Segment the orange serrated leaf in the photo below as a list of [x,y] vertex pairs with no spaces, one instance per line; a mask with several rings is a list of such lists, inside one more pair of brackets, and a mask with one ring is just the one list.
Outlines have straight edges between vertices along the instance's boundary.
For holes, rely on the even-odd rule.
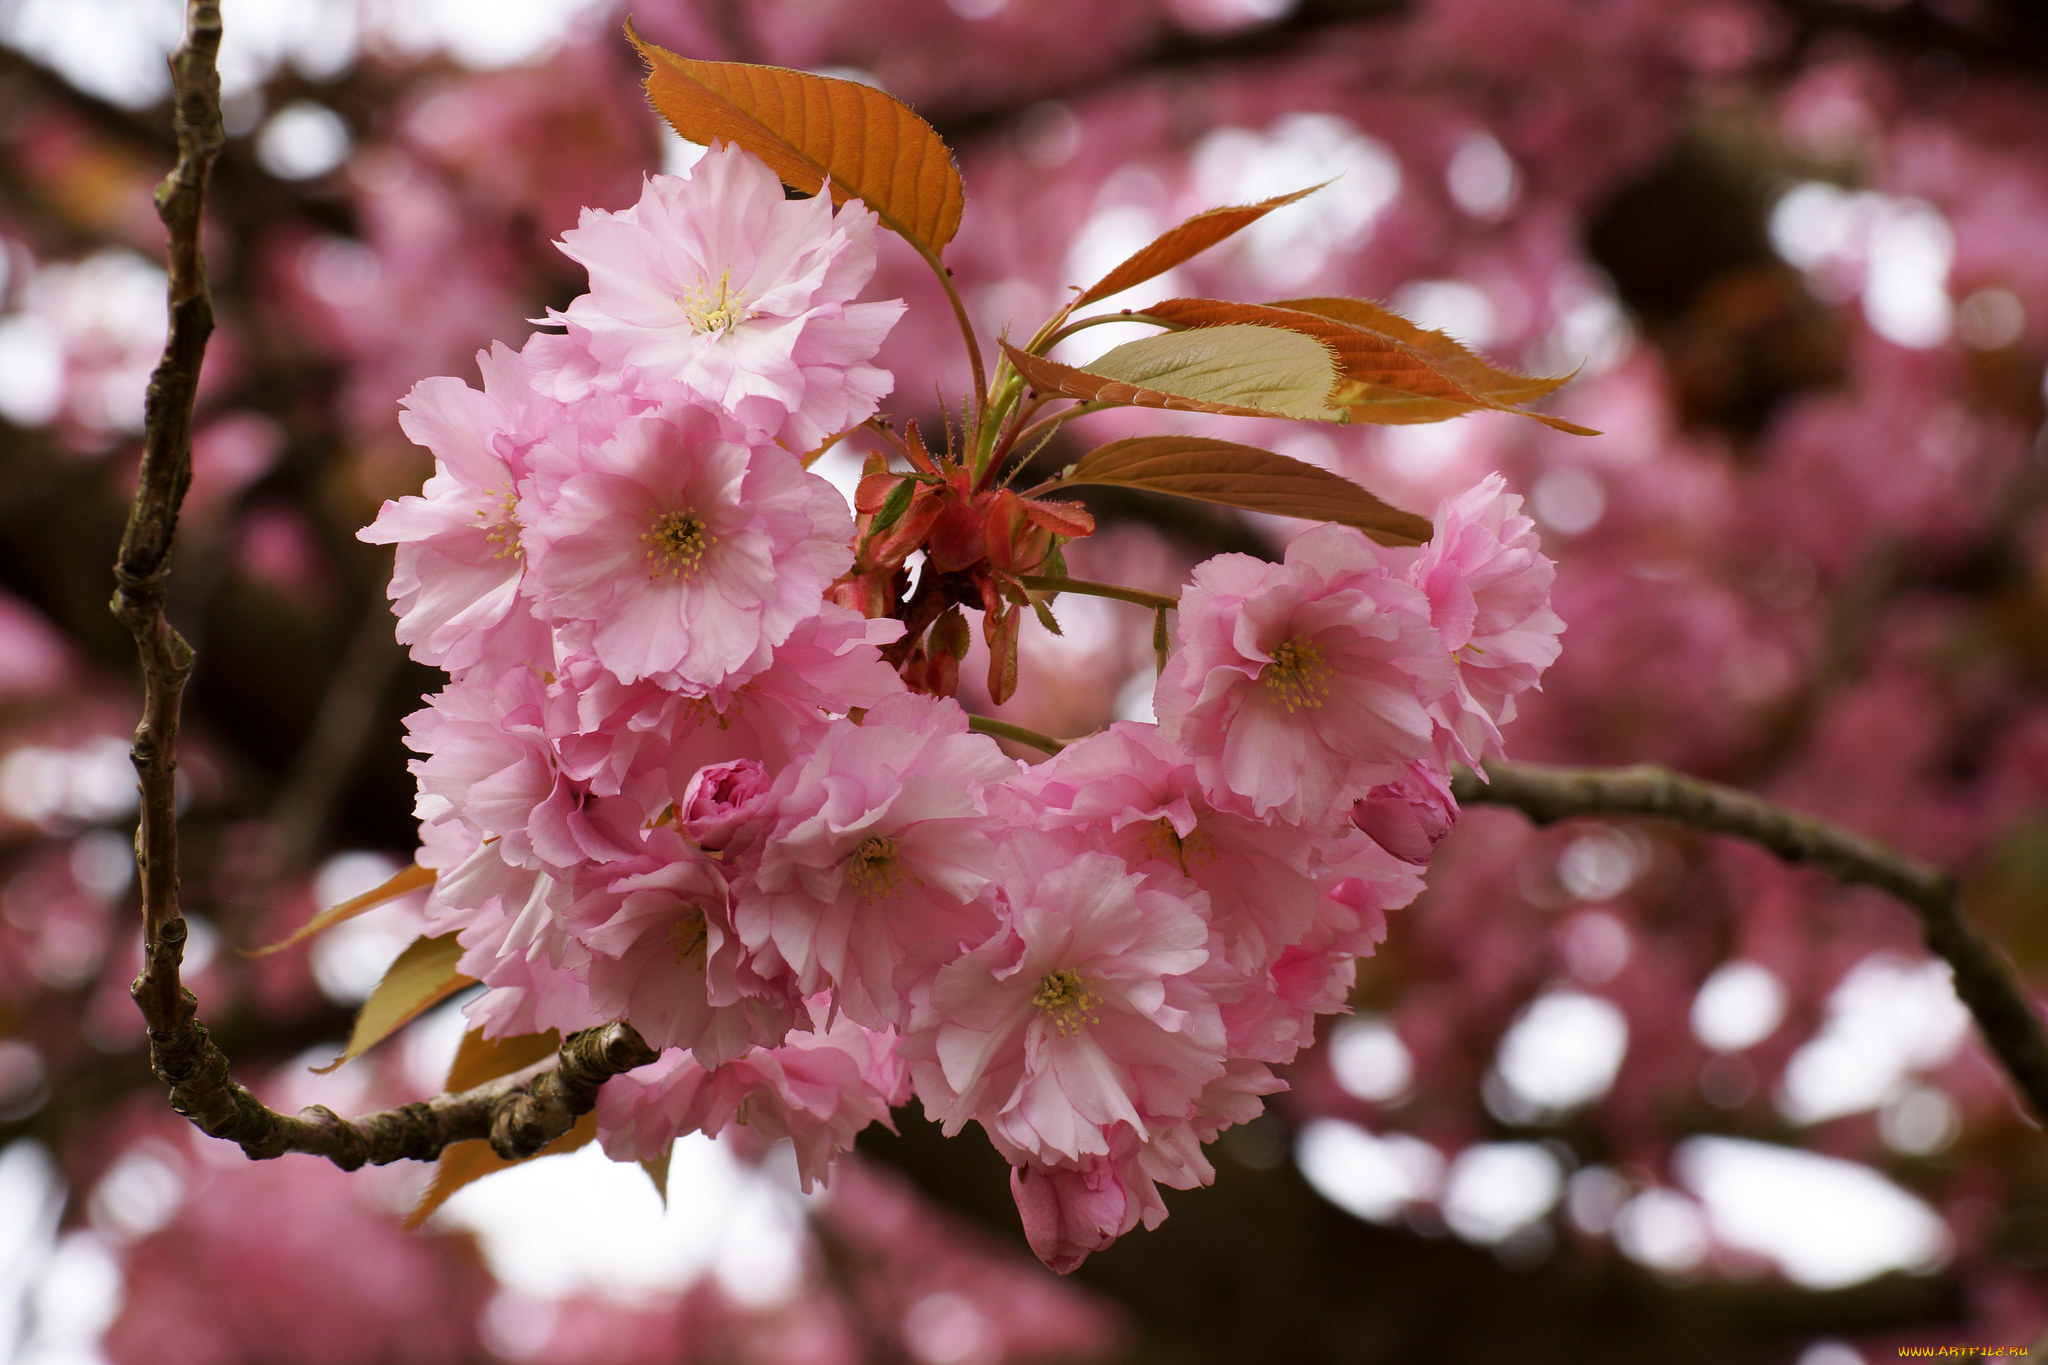
[[[1565,381],[1539,380],[1491,367],[1444,334],[1427,332],[1375,306],[1354,300],[1312,300],[1319,304],[1360,304],[1355,316],[1379,315],[1401,325],[1406,332],[1424,338],[1433,350],[1424,350],[1404,339],[1327,313],[1280,306],[1184,297],[1147,306],[1145,314],[1187,329],[1252,325],[1292,330],[1322,341],[1332,352],[1344,381],[1332,397],[1357,422],[1393,424],[1437,421],[1479,410],[1509,411],[1572,434],[1598,434],[1568,421],[1517,407],[1487,387],[1539,396]],[[1474,388],[1449,369],[1482,379],[1482,387]]]
[[655,109],[687,140],[707,144],[715,140],[733,143],[761,158],[790,186],[816,194],[828,181],[835,204],[857,197],[893,230],[935,257],[957,232],[964,204],[962,181],[949,149],[927,122],[887,93],[861,83],[772,66],[690,59],[640,39],[629,21],[625,32],[650,66],[645,85]]
[[413,864],[406,867],[379,886],[322,911],[285,939],[247,952],[246,956],[263,957],[280,951],[369,910],[410,893],[434,885],[436,871]]
[[1381,333],[1409,345],[1429,357],[1438,369],[1470,391],[1503,403],[1518,405],[1547,395],[1567,383],[1571,376],[1545,377],[1530,376],[1496,366],[1445,333],[1420,326],[1381,305],[1365,300],[1335,297],[1274,301],[1270,307],[1313,313]]
[[[444,1150],[437,1161],[429,1186],[400,1225],[409,1231],[417,1229],[457,1191],[487,1176],[524,1162],[508,1161],[497,1154],[485,1139],[458,1142]],[[594,1110],[580,1117],[570,1130],[547,1145],[530,1160],[571,1152],[589,1144],[596,1137],[597,1119]]]
[[346,1048],[330,1065],[313,1069],[324,1075],[363,1053],[437,1003],[475,983],[455,968],[463,950],[454,934],[418,938],[399,955],[360,1010]]
[[1101,485],[1134,488],[1278,515],[1348,524],[1386,545],[1413,545],[1428,540],[1433,528],[1427,519],[1394,507],[1353,482],[1327,470],[1279,454],[1231,442],[1192,436],[1152,436],[1115,441],[1086,454],[1056,486]]
[[[1308,356],[1282,356],[1274,372],[1281,382],[1262,387],[1284,399],[1285,406],[1226,401],[1173,390],[1160,381],[1140,383],[1063,364],[1021,351],[1004,341],[1003,348],[1010,361],[1031,388],[1042,395],[1070,397],[1086,401],[1239,416],[1284,417],[1311,420],[1345,420],[1342,411],[1329,406],[1328,396],[1339,375],[1325,348]],[[1182,342],[1178,348],[1200,363],[1198,376],[1205,385],[1232,379],[1233,370],[1226,346],[1214,357],[1193,357],[1191,348]],[[1133,358],[1140,349],[1177,341],[1188,333],[1173,333],[1123,345],[1092,363],[1105,369]],[[1231,330],[1288,335],[1283,329],[1247,327]],[[1181,374],[1197,378],[1197,367],[1186,367]],[[1145,365],[1144,369],[1157,374],[1160,367]]]
[[1191,217],[1146,245],[1080,294],[1073,306],[1079,307],[1120,292],[1155,277],[1230,237],[1275,209],[1293,203],[1323,187],[1316,185],[1250,205],[1213,208]]

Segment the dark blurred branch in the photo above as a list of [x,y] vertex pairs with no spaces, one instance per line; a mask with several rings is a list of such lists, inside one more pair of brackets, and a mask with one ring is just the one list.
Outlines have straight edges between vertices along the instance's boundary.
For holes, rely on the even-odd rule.
[[379,718],[382,700],[404,657],[393,636],[390,618],[380,602],[372,601],[324,695],[311,730],[273,807],[273,875],[287,875],[303,867],[317,852],[337,800],[345,792]]
[[111,609],[136,640],[144,679],[144,708],[130,753],[139,776],[142,815],[136,843],[144,912],[144,963],[131,991],[147,1023],[153,1071],[171,1088],[172,1107],[209,1135],[236,1142],[255,1160],[299,1152],[322,1156],[343,1167],[434,1157],[453,1142],[485,1138],[508,1160],[532,1155],[593,1108],[602,1082],[657,1056],[629,1024],[613,1023],[570,1036],[552,1066],[347,1122],[320,1105],[289,1117],[270,1110],[230,1076],[228,1059],[197,1019],[197,1001],[178,978],[188,929],[179,907],[176,807],[176,747],[180,702],[194,664],[193,650],[164,617],[169,556],[183,497],[191,480],[191,431],[199,375],[213,321],[200,238],[205,182],[223,141],[216,58],[221,36],[220,0],[188,0],[186,37],[172,57],[178,161],[155,194],[168,233],[170,327],[164,354],[150,381],[140,478],[115,568],[117,587]]
[[1908,905],[1918,915],[1929,950],[1952,966],[1957,994],[1972,1014],[1986,1042],[2036,1116],[2048,1122],[2048,1039],[2040,1018],[2003,956],[1962,918],[1955,881],[1947,872],[1837,826],[1775,805],[1746,792],[1689,777],[1652,765],[1608,769],[1489,763],[1490,784],[1461,769],[1453,783],[1460,803],[1512,806],[1540,825],[1584,815],[1627,814],[1664,817],[1699,830],[1745,839],[1790,862],[1811,863],[1844,882],[1875,886]]
[[131,749],[141,795],[141,819],[136,841],[145,923],[144,964],[131,990],[148,1023],[158,1074],[176,1085],[158,1051],[175,1050],[194,1029],[194,1000],[177,979],[187,931],[178,903],[176,804],[176,748],[181,698],[194,663],[191,648],[164,617],[169,557],[181,502],[191,480],[193,407],[206,344],[214,323],[200,243],[204,185],[223,142],[216,57],[222,33],[218,0],[189,0],[186,37],[171,59],[175,84],[174,123],[179,150],[177,163],[156,190],[156,206],[168,232],[169,328],[165,350],[148,386],[143,454],[136,492],[119,550],[112,610],[136,641],[144,678],[144,710]]

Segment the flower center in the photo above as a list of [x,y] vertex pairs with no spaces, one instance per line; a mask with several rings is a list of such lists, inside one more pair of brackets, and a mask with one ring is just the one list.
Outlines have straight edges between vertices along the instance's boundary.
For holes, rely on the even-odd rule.
[[1312,639],[1293,637],[1272,649],[1270,663],[1261,670],[1259,680],[1287,712],[1320,707],[1328,694],[1327,680],[1333,671],[1323,660],[1319,649]]
[[745,307],[743,299],[731,293],[729,268],[719,276],[715,293],[704,282],[692,288],[687,295],[677,298],[692,329],[699,335],[722,333],[751,318],[753,313]]
[[1100,1002],[1099,997],[1087,990],[1080,973],[1069,967],[1054,971],[1045,977],[1032,998],[1032,1002],[1048,1017],[1054,1029],[1062,1035],[1078,1033],[1083,1024],[1100,1023],[1093,1011]]
[[656,513],[650,530],[639,537],[649,545],[646,557],[653,565],[649,578],[659,577],[663,570],[678,578],[691,577],[699,567],[708,547],[718,538],[709,532],[705,523],[692,508],[681,512],[669,511]]
[[1144,844],[1159,858],[1176,862],[1185,876],[1189,873],[1188,858],[1190,854],[1198,856],[1213,853],[1213,839],[1199,825],[1184,836],[1179,833],[1170,818],[1162,816],[1155,820],[1144,836]]
[[704,962],[707,950],[708,930],[705,915],[700,906],[685,906],[683,915],[672,924],[669,933],[670,942],[675,946],[678,966]]
[[846,864],[847,877],[862,899],[873,900],[891,894],[902,875],[898,845],[894,839],[885,835],[875,835],[866,839],[854,849]]
[[516,495],[511,489],[486,488],[480,491],[489,502],[475,511],[486,532],[485,541],[499,547],[493,555],[493,559],[523,558],[523,547],[519,540],[522,524],[515,515]]

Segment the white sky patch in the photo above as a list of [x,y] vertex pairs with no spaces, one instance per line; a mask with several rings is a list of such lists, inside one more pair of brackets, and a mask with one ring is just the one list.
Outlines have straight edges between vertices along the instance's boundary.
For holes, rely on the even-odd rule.
[[1445,1161],[1434,1146],[1406,1134],[1375,1135],[1341,1119],[1321,1118],[1311,1121],[1297,1136],[1295,1154],[1301,1173],[1324,1198],[1360,1218],[1383,1224],[1393,1222],[1408,1204],[1433,1199],[1441,1188]]
[[1950,969],[1936,960],[1915,964],[1888,954],[1867,957],[1846,975],[1831,994],[1823,1027],[1788,1061],[1777,1103],[1780,1112],[1795,1123],[1807,1124],[1875,1108],[1905,1092],[1913,1073],[1942,1065],[1954,1056],[1967,1036],[1970,1016],[1955,996]]
[[1527,1107],[1545,1114],[1561,1113],[1601,1098],[1610,1089],[1627,1050],[1629,1029],[1621,1010],[1608,1000],[1574,991],[1553,991],[1533,1001],[1502,1038],[1495,1064],[1496,1074]]
[[124,816],[136,808],[138,798],[126,741],[113,736],[98,736],[72,748],[22,746],[0,759],[0,808],[17,818],[47,826],[65,823],[94,823]]
[[600,18],[607,7],[604,0],[364,0],[371,22],[379,37],[409,56],[442,51],[471,69],[498,69],[539,61],[571,37],[586,21]]
[[259,163],[274,176],[289,180],[313,179],[338,168],[348,157],[352,139],[345,123],[333,110],[315,102],[300,100],[286,106],[271,117],[256,135],[256,150]]
[[1486,290],[1463,280],[1443,279],[1415,281],[1403,286],[1390,300],[1392,307],[1422,327],[1442,331],[1471,348],[1478,349],[1489,345],[1497,335],[1497,311]]
[[61,337],[47,321],[34,315],[0,316],[0,415],[19,427],[34,428],[52,421],[62,409],[64,390],[64,356]]
[[1701,1198],[1713,1236],[1728,1246],[1768,1258],[1794,1283],[1815,1290],[1842,1288],[1887,1272],[1925,1270],[1938,1265],[1948,1253],[1949,1239],[1945,1224],[1929,1207],[1866,1166],[1795,1149],[1722,1137],[1693,1137],[1680,1145],[1672,1160],[1681,1180]]
[[1820,181],[1807,181],[1788,190],[1773,207],[1768,224],[1770,239],[1780,257],[1807,273],[1817,295],[1831,299],[1859,293],[1867,323],[1882,337],[1904,347],[1925,349],[1946,341],[1956,316],[1946,285],[1955,254],[1954,232],[1938,208],[1923,200],[1850,190]]
[[1554,1156],[1542,1146],[1534,1143],[1494,1143],[1469,1146],[1454,1159],[1446,1176],[1442,1204],[1445,1221],[1464,1240],[1486,1245],[1497,1243],[1546,1215],[1563,1193],[1563,1175]]
[[1511,207],[1519,193],[1519,173],[1513,160],[1497,140],[1482,131],[1469,136],[1460,144],[1447,165],[1446,186],[1454,202],[1467,213],[1483,220],[1499,218]]
[[361,39],[360,0],[222,0],[223,37],[218,61],[224,95],[230,98],[253,91],[287,63],[307,79],[318,81],[337,76],[356,60]]
[[95,1344],[120,1309],[123,1281],[117,1261],[97,1234],[83,1229],[58,1235],[58,1219],[67,1195],[61,1175],[46,1149],[33,1140],[19,1140],[0,1151],[0,1358],[26,1365],[83,1365],[101,1360]]
[[1705,980],[1692,1005],[1690,1022],[1693,1033],[1706,1046],[1720,1052],[1738,1052],[1759,1043],[1775,1031],[1785,1016],[1786,990],[1776,975],[1756,962],[1734,961],[1721,966]]
[[1682,1275],[1698,1267],[1710,1249],[1706,1223],[1698,1204],[1679,1192],[1654,1186],[1633,1197],[1614,1214],[1612,1229],[1615,1243],[1623,1253],[1640,1264],[1671,1275]]
[[1379,1015],[1361,1015],[1339,1021],[1326,1044],[1330,1067],[1339,1086],[1351,1096],[1373,1102],[1390,1102],[1405,1094],[1413,1078],[1413,1062],[1411,1054],[1389,1023]]
[[1331,180],[1322,190],[1265,216],[1240,234],[1244,259],[1265,286],[1283,289],[1304,285],[1314,278],[1333,254],[1355,250],[1370,239],[1376,219],[1398,199],[1402,184],[1401,164],[1391,150],[1341,117],[1324,113],[1296,113],[1285,116],[1263,134],[1239,127],[1221,127],[1204,136],[1191,163],[1195,182],[1208,205],[1248,204]]
[[96,1231],[119,1243],[143,1238],[167,1225],[182,1206],[187,1186],[186,1163],[183,1154],[169,1144],[157,1139],[144,1139],[125,1151],[104,1174],[94,1188],[87,1205],[89,1221]]
[[81,91],[129,108],[145,108],[168,96],[170,87],[165,59],[181,36],[184,6],[176,0],[12,0],[0,4],[0,41],[54,70]]
[[806,1240],[801,1197],[700,1134],[679,1139],[670,1167],[667,1211],[645,1173],[633,1164],[612,1162],[597,1145],[513,1168],[459,1191],[435,1216],[435,1222],[473,1231],[494,1274],[505,1288],[528,1299],[550,1301],[586,1292],[633,1303],[686,1287],[713,1274],[724,1290],[751,1306],[784,1302],[801,1284]]
[[[355,1004],[367,999],[391,964],[419,934],[421,925],[417,893],[375,908],[324,931],[312,940],[311,965],[320,990],[338,1004]],[[383,853],[351,850],[329,858],[314,874],[312,893],[315,906],[323,910],[379,886],[400,869],[397,861]]]
[[1572,841],[1559,855],[1558,874],[1563,887],[1576,899],[1584,901],[1607,901],[1625,892],[1641,874],[1647,863],[1647,853],[1639,839],[1625,831],[1610,827],[1595,827]]

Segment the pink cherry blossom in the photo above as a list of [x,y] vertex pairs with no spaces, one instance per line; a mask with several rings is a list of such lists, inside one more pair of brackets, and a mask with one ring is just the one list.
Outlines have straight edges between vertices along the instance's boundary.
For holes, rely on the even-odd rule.
[[1324,524],[1295,539],[1280,566],[1237,554],[1217,556],[1197,567],[1179,605],[1178,647],[1158,680],[1154,699],[1162,734],[1186,748],[1212,801],[1300,824],[1324,822],[1375,786],[1398,779],[1408,763],[1430,755],[1433,725],[1428,708],[1452,686],[1451,668],[1420,591],[1391,577],[1369,541],[1351,528]]
[[1308,831],[1276,819],[1257,820],[1232,810],[1217,810],[1203,791],[1192,760],[1154,726],[1123,722],[1069,746],[1051,760],[1026,770],[1008,789],[1028,798],[1031,819],[1041,828],[1085,831],[1089,844],[1120,856],[1134,871],[1163,870],[1189,878],[1208,894],[1219,950],[1242,970],[1256,971],[1309,931],[1319,892],[1313,875],[1315,837]]
[[827,1025],[828,1002],[816,997],[807,1003],[812,1030],[792,1032],[780,1047],[755,1049],[724,1065],[708,1069],[683,1051],[670,1051],[651,1064],[610,1080],[598,1094],[598,1129],[607,1153],[617,1160],[647,1160],[665,1156],[676,1137],[696,1130],[716,1136],[741,1121],[766,1142],[792,1141],[804,1190],[826,1179],[834,1156],[851,1148],[858,1131],[877,1121],[889,1126],[889,1110],[910,1097],[894,1034],[868,1030],[843,1015]]
[[883,700],[858,723],[835,721],[805,761],[784,771],[775,788],[777,818],[752,886],[740,888],[735,922],[749,948],[787,962],[807,991],[834,984],[839,1005],[874,1027],[893,1021],[906,985],[994,929],[993,913],[980,899],[991,880],[990,861],[999,824],[987,814],[981,788],[1013,777],[1019,767],[984,736],[969,733],[966,714],[951,700],[905,694]]
[[1145,1138],[1155,1120],[1186,1115],[1206,1083],[1224,1071],[1223,1032],[1215,1003],[1191,978],[1209,959],[1205,896],[1190,887],[1185,896],[1161,889],[1108,854],[1076,850],[1069,841],[1022,830],[1005,842],[998,856],[1005,903],[1005,923],[989,940],[940,970],[920,997],[903,1047],[920,1098],[949,1135],[976,1119],[1006,1154],[1070,1161],[1108,1153],[1108,1130],[1121,1121]]
[[797,1019],[796,996],[787,980],[764,980],[744,957],[731,927],[726,880],[717,861],[690,848],[673,828],[650,830],[645,853],[567,909],[564,918],[572,933],[590,951],[583,969],[593,1007],[608,1017],[625,1017],[655,1048],[688,1048],[700,1065],[716,1068],[753,1047],[778,1045]]
[[616,213],[585,209],[578,227],[564,234],[561,249],[590,270],[591,289],[558,315],[603,367],[648,392],[675,388],[734,416],[759,435],[800,454],[872,415],[894,380],[869,362],[904,309],[903,301],[851,302],[874,272],[876,216],[854,201],[834,212],[827,195],[789,201],[776,174],[750,153],[729,145],[713,148],[686,177],[650,176],[636,205]]
[[1452,755],[1470,764],[1502,756],[1500,726],[1515,718],[1515,695],[1538,685],[1542,673],[1558,656],[1564,623],[1549,604],[1555,566],[1539,549],[1533,521],[1520,514],[1521,496],[1505,493],[1505,479],[1494,474],[1437,508],[1433,535],[1409,568],[1409,580],[1428,594],[1432,624],[1457,663],[1457,691],[1437,705]]
[[773,781],[757,759],[744,758],[700,768],[689,782],[678,804],[678,821],[686,835],[699,847],[716,852],[725,850],[765,806]]
[[702,692],[757,658],[763,644],[780,645],[803,619],[816,613],[822,589],[851,563],[852,512],[837,491],[778,448],[746,445],[743,433],[715,413],[673,404],[660,412],[627,417],[607,440],[561,439],[535,450],[534,506],[524,534],[536,613],[558,625],[571,647],[586,644],[599,663],[627,683],[653,677],[667,686]]
[[452,376],[423,379],[406,397],[400,423],[408,436],[435,454],[435,471],[418,495],[387,502],[360,540],[399,545],[389,593],[399,617],[397,637],[419,662],[441,666],[458,675],[488,657],[501,667],[545,649],[545,636],[518,593],[525,564],[517,502],[519,482],[528,475],[527,450],[563,417],[562,406],[534,391],[525,357],[499,344],[477,357],[485,385],[481,393]]

